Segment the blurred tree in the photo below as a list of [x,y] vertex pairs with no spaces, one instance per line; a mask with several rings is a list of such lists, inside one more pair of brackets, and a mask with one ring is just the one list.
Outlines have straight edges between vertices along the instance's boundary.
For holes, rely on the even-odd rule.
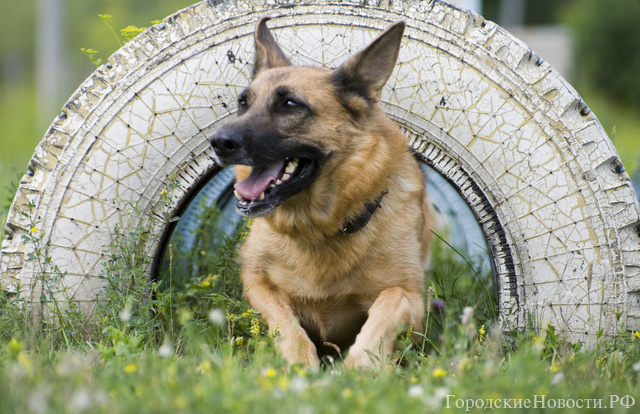
[[576,51],[575,76],[577,81],[592,86],[618,103],[631,105],[640,110],[640,2],[636,0],[576,0],[566,11],[566,20],[574,30]]
[[[557,24],[559,20],[558,16],[563,8],[576,0],[519,0],[515,1],[511,0],[483,0],[482,3],[483,16],[486,18],[504,26],[508,26],[514,23],[520,22],[525,25],[544,25]],[[505,18],[511,21],[504,21]]]
[[46,107],[39,105],[36,97],[43,88],[38,86],[35,64],[38,60],[46,62],[41,67],[46,67],[48,49],[37,48],[37,32],[43,32],[42,20],[38,21],[37,16],[43,16],[45,23],[55,23],[48,13],[40,13],[43,3],[38,0],[3,1],[3,11],[0,15],[0,126],[0,140],[3,150],[0,154],[0,213],[10,192],[5,187],[23,172],[35,147],[45,133],[48,123],[60,112],[60,108],[77,87],[95,68],[90,59],[81,52],[81,48],[97,49],[104,62],[120,46],[98,15],[109,14],[113,16],[113,28],[117,33],[126,26],[149,27],[152,20],[161,19],[193,4],[199,0],[59,0],[56,12],[60,13],[61,29],[58,35],[62,40],[62,46],[56,54],[60,54],[61,67],[54,79],[45,82],[56,82],[56,95]]

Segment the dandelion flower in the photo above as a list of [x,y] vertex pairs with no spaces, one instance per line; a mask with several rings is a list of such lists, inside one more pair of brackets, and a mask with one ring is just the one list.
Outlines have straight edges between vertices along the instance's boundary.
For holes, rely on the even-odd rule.
[[268,368],[266,371],[265,369],[264,376],[271,378],[273,378],[276,376],[276,372],[275,369],[271,368]]
[[137,364],[133,363],[126,365],[124,368],[125,373],[129,374],[134,373],[138,370],[138,368]]
[[634,331],[633,333],[633,337],[637,339],[640,339],[640,332],[638,331]]
[[441,378],[445,377],[447,373],[446,372],[444,369],[440,368],[435,368],[432,372],[432,377],[435,378]]

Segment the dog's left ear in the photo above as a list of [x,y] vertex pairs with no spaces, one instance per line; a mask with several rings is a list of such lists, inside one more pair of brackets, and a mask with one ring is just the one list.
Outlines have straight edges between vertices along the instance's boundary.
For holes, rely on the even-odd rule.
[[404,21],[399,21],[388,27],[373,41],[365,48],[357,53],[336,69],[333,75],[333,81],[348,91],[361,95],[372,103],[380,102],[382,89],[393,71],[398,56],[405,25]]
[[252,74],[252,78],[255,78],[260,71],[267,69],[291,65],[291,63],[276,42],[266,25],[266,22],[272,18],[270,17],[263,17],[257,23],[255,31],[255,47],[254,64]]

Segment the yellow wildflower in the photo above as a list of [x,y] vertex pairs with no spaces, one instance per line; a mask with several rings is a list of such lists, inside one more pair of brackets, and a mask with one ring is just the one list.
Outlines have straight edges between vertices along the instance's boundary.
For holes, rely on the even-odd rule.
[[173,403],[175,407],[179,409],[183,409],[188,405],[188,401],[186,397],[182,395],[179,395],[175,397]]
[[206,372],[211,371],[212,367],[210,361],[208,360],[203,360],[198,366],[199,372]]
[[31,232],[35,234],[39,233],[40,231],[40,229],[36,227],[32,227]]
[[482,342],[484,341],[486,333],[485,326],[484,324],[483,324],[478,331],[479,335],[479,341]]
[[250,332],[252,336],[257,336],[259,335],[261,330],[260,327],[259,322],[256,318],[252,318],[251,323]]
[[7,347],[10,352],[14,354],[17,354],[22,350],[23,346],[22,342],[21,342],[14,338],[12,338],[9,342]]
[[124,367],[125,374],[126,373],[130,374],[135,372],[139,369],[138,368],[137,364],[133,363],[129,364]]
[[638,331],[634,331],[633,333],[633,337],[637,339],[640,339],[640,332]]
[[134,38],[145,30],[145,28],[140,28],[133,25],[129,25],[120,31],[122,36],[128,41]]
[[432,372],[433,379],[434,378],[442,378],[446,376],[446,371],[441,368],[435,368]]
[[32,365],[30,360],[26,354],[22,352],[20,352],[17,356],[17,360],[27,372],[31,372],[32,370]]

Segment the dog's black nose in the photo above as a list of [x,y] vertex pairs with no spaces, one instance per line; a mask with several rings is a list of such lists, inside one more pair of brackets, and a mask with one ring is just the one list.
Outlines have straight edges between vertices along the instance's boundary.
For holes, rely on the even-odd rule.
[[210,138],[210,142],[217,155],[222,158],[232,158],[238,155],[242,147],[243,134],[239,131],[234,129],[221,129],[214,133],[214,135]]

